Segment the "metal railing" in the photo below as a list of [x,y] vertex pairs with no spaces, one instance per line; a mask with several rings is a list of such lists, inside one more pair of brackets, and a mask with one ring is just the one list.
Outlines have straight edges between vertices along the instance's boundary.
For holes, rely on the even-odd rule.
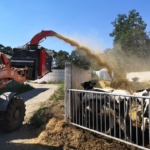
[[[111,138],[135,147],[147,150],[150,148],[147,148],[150,143],[150,122],[149,124],[150,117],[150,97],[146,96],[140,96],[142,97],[130,95],[121,95],[104,92],[99,92],[73,89],[69,89],[69,98],[68,109],[68,114],[64,114],[68,117],[68,122],[74,125],[101,135]],[[145,102],[146,98],[149,103],[149,105],[146,107]],[[145,107],[148,108],[148,112],[146,112]],[[142,98],[141,102],[138,100]]]

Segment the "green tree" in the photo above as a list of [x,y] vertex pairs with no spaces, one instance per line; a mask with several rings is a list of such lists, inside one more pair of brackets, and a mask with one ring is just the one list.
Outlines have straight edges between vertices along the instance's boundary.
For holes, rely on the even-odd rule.
[[91,61],[89,57],[84,54],[84,52],[80,50],[79,52],[79,50],[76,50],[72,51],[72,52],[70,56],[70,61],[74,64],[86,70],[90,69],[91,63]]
[[150,42],[149,43],[149,38],[146,32],[145,31],[147,25],[142,19],[142,18],[136,10],[130,10],[128,16],[125,14],[118,14],[118,18],[117,18],[111,23],[114,27],[112,34],[111,32],[110,35],[112,37],[114,37],[114,46],[117,42],[118,43],[121,45],[122,50],[129,54],[133,53],[139,56],[142,56],[144,53],[144,56],[146,56],[148,55],[150,50],[149,46],[148,46]]
[[13,51],[11,47],[9,46],[5,47],[4,47],[3,51],[5,51],[3,52],[9,55],[12,55],[13,53]]
[[11,47],[10,46],[6,46],[6,48],[4,45],[0,44],[0,52],[2,52],[6,54],[11,55],[13,54],[13,51]]
[[0,52],[3,52],[5,47],[1,44],[0,45]]
[[65,62],[69,61],[69,58],[70,56],[68,52],[61,50],[59,52],[55,52],[54,50],[54,57],[53,55],[54,60],[52,60],[56,62],[55,63],[56,67],[54,68],[60,69],[64,69],[65,67]]

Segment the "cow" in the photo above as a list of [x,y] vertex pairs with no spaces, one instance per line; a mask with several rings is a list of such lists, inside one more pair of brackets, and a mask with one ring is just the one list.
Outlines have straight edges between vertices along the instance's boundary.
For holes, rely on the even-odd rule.
[[[138,115],[137,113],[138,116],[140,113],[140,117],[142,120],[141,131],[144,132],[146,127],[146,124],[149,124],[149,119],[150,111],[149,109],[150,105],[149,107],[150,103],[150,99],[144,98],[137,98],[138,108],[136,108],[138,112],[137,111]],[[133,94],[133,95],[141,97],[139,96],[145,96],[149,97],[150,95],[150,89],[142,89],[144,90],[139,90],[134,93]],[[143,113],[142,111],[143,109]]]
[[96,83],[91,81],[86,81],[88,82],[81,83],[81,86],[86,90],[94,89],[93,88],[95,84],[96,86]]
[[[111,123],[110,121],[111,127],[110,125],[109,132],[114,126],[114,117],[115,119],[115,120],[124,133],[125,134],[128,136],[125,138],[129,139],[130,136],[129,131],[130,130],[125,130],[129,128],[129,123],[128,125],[126,121],[130,120],[129,119],[128,110],[129,112],[129,100],[130,98],[125,95],[130,95],[130,93],[124,90],[113,90],[111,93],[109,100],[107,100],[106,110],[111,112]],[[107,133],[109,133],[108,131]],[[122,96],[119,96],[120,95]]]
[[95,85],[97,84],[91,81],[89,81],[87,82],[81,83],[81,85],[84,89],[85,90],[96,92],[100,92],[98,94],[94,93],[90,93],[84,92],[79,93],[78,95],[80,99],[80,102],[84,103],[85,101],[93,99],[100,99],[98,100],[103,99],[101,98],[105,95],[102,93],[109,93],[113,91],[114,90],[108,90],[102,89],[96,88],[98,89],[94,89],[94,85]]
[[[93,99],[87,100],[85,106],[84,105],[85,111],[84,116],[85,114],[86,120],[88,117],[93,117],[93,115],[96,119],[97,114],[103,113],[102,114],[107,116],[109,119],[109,127],[105,133],[108,134],[110,134],[112,129],[114,128],[114,123],[115,125],[114,119],[122,130],[127,136],[126,138],[129,139],[130,135],[129,132],[130,131],[125,129],[129,129],[129,124],[126,123],[126,120],[129,120],[128,113],[129,104],[127,99],[118,97],[116,100],[113,96],[105,95],[106,96],[101,98],[103,99]],[[92,122],[91,126],[92,128],[93,123],[94,122]],[[92,121],[93,121],[92,118],[89,119]],[[94,121],[96,120],[95,118]],[[89,115],[90,113],[90,116]],[[96,123],[95,124],[96,126]]]
[[[87,120],[84,118],[88,118],[87,115],[88,114],[92,113],[96,114],[95,113],[94,111],[96,110],[96,104],[98,107],[99,112],[100,110],[104,108],[102,108],[105,102],[104,101],[104,97],[106,96],[105,93],[109,93],[107,91],[103,90],[98,90],[99,93],[94,93],[82,92],[78,93],[79,98],[80,102],[80,111],[83,112],[84,119]],[[93,90],[89,90],[87,91],[98,92],[97,91],[97,90],[95,91],[94,89]],[[101,104],[101,108],[100,106]]]
[[[109,93],[112,91],[96,88],[98,89],[94,89],[94,85],[95,85],[97,84],[91,81],[86,82],[82,83],[81,82],[81,86],[85,89],[83,90],[91,91],[93,92],[82,92],[78,93],[79,98],[81,103],[80,111],[84,112],[83,113],[83,117],[85,121],[85,125],[89,116],[89,119],[91,115],[89,114],[95,114],[93,115],[97,114],[94,112],[96,109],[97,106],[98,113],[103,109],[104,101],[104,97],[106,96],[105,93]],[[92,93],[94,92],[99,92],[97,93]],[[101,104],[101,108],[100,106]]]
[[[130,95],[130,93],[124,90],[115,90],[110,93],[113,94],[113,97],[111,94],[111,99],[110,106],[114,106],[114,101],[115,103],[115,109],[118,108],[119,108],[119,109],[115,111],[120,111],[124,118],[126,118],[128,113],[129,107],[129,103],[130,97],[125,96],[128,95]],[[120,109],[119,107],[120,104]],[[132,102],[132,99],[131,100]]]
[[[129,95],[130,93],[124,90],[108,90],[98,89],[94,89],[93,84],[91,81],[87,82],[81,83],[81,85],[85,90],[92,91],[101,92],[98,97],[94,96],[97,94],[93,93],[87,93],[85,97],[82,99],[84,103],[84,108],[85,110],[84,116],[88,117],[85,114],[89,114],[89,112],[95,115],[96,117],[96,113],[101,113],[103,112],[107,114],[108,115],[110,110],[111,114],[110,115],[110,123],[109,121],[110,126],[108,130],[107,129],[106,134],[109,134],[114,126],[114,116],[116,121],[127,136],[127,139],[129,139],[129,134],[128,130],[126,131],[125,132],[126,127],[124,126],[128,114],[129,106],[129,101],[128,103],[129,97],[121,96],[117,96],[120,95]],[[106,94],[116,94],[115,96],[109,95]],[[120,110],[120,114],[119,116],[119,112]],[[117,117],[121,116],[120,117],[120,118]],[[82,94],[84,95],[83,92]],[[100,104],[101,102],[101,106]],[[102,107],[99,107],[100,106]]]

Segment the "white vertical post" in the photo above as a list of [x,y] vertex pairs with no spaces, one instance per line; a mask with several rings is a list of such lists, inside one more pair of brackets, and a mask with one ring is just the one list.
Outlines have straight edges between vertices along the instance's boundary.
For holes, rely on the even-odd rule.
[[[70,114],[69,110],[70,106],[69,100],[70,100],[71,100],[71,96],[70,99],[69,98],[69,90],[67,89],[71,89],[71,85],[72,81],[71,83],[72,73],[71,75],[72,69],[72,64],[68,62],[65,64],[65,99],[64,103],[65,111],[65,121],[69,123],[70,119],[70,115],[69,112]],[[70,93],[71,95],[71,92]]]

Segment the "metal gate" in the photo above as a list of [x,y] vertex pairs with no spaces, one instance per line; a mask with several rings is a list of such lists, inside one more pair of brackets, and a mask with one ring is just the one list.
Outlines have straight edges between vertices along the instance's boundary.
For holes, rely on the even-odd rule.
[[[144,105],[144,101],[141,101],[141,105],[138,100],[140,98],[147,98],[149,101],[150,99],[149,97],[140,97],[128,95],[119,95],[108,93],[98,92],[83,90],[72,89],[68,89],[69,95],[69,100],[67,104],[67,110],[65,115],[66,119],[69,123],[79,127],[90,131],[119,141],[142,149],[149,150],[148,146],[150,143],[150,125],[148,122],[150,119],[150,115],[148,115],[147,120],[145,120],[145,119],[142,115],[144,111],[144,107],[140,107]],[[145,128],[145,131],[142,132],[141,128]],[[148,107],[149,109],[150,110],[150,104]],[[145,123],[143,121],[148,121]],[[117,102],[116,100],[118,100],[118,104]],[[150,111],[149,112],[148,114],[150,114]]]

